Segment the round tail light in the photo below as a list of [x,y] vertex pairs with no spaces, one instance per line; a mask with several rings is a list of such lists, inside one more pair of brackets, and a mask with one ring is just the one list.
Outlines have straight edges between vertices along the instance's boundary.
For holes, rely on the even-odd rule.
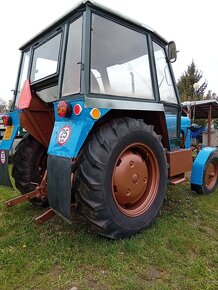
[[5,126],[11,126],[12,124],[12,120],[11,116],[8,116],[6,115],[2,117],[3,123]]
[[63,118],[66,117],[70,117],[72,113],[72,108],[71,104],[70,104],[65,101],[60,101],[58,105],[58,116]]

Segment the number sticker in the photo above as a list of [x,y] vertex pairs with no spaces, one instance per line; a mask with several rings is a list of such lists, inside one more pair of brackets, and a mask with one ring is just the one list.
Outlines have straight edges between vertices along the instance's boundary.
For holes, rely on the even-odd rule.
[[67,142],[70,136],[71,132],[71,128],[68,126],[64,126],[60,131],[59,135],[58,136],[58,144],[62,146],[63,145]]
[[6,160],[6,158],[5,151],[3,150],[1,150],[0,156],[0,160],[2,164],[4,164]]
[[14,126],[8,126],[5,131],[3,138],[3,140],[10,140],[13,132]]

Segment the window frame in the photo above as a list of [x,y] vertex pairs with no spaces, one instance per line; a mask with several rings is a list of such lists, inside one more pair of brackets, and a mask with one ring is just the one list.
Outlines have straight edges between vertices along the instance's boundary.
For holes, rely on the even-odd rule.
[[[58,81],[59,83],[59,98],[64,98],[62,99],[68,98],[72,96],[77,95],[81,93],[82,79],[82,67],[84,62],[83,61],[83,44],[84,40],[83,37],[84,33],[83,29],[84,25],[84,13],[77,13],[67,21],[65,29],[66,29],[64,36],[64,47],[61,55],[60,72],[60,77]],[[71,93],[64,96],[63,93],[63,87],[64,79],[65,67],[67,55],[68,43],[69,39],[70,29],[71,24],[80,19],[80,17],[82,22],[81,37],[81,50],[80,69],[80,78],[79,82],[80,88],[79,92]]]
[[[115,97],[113,98],[124,100],[126,99],[139,102],[147,102],[151,103],[155,102],[159,102],[159,99],[157,93],[156,95],[155,81],[156,83],[155,77],[156,77],[153,71],[152,66],[152,55],[153,53],[152,48],[150,42],[150,37],[151,32],[145,29],[147,28],[143,27],[140,27],[137,25],[121,18],[110,13],[105,14],[104,11],[98,10],[94,8],[91,9],[90,30],[89,28],[90,36],[90,44],[89,61],[89,82],[88,91],[87,93],[91,96],[95,97],[100,95],[104,97],[103,98],[107,99]],[[92,50],[91,43],[92,22],[92,18],[93,14],[95,14],[108,20],[113,21],[113,22],[126,28],[130,29],[135,32],[142,34],[145,38],[145,44],[147,45],[148,65],[149,63],[150,72],[150,76],[151,86],[153,97],[152,99],[148,99],[144,98],[128,96],[120,95],[113,95],[105,93],[95,93],[91,92],[91,84],[90,86],[91,80],[91,48]]]
[[[48,80],[55,80],[58,78],[60,71],[61,62],[61,58],[63,46],[63,38],[64,31],[63,27],[59,27],[54,31],[48,34],[47,37],[43,38],[31,46],[31,56],[30,60],[29,73],[28,75],[30,80],[30,84],[33,86],[46,82]],[[34,81],[31,81],[31,75],[33,67],[34,54],[36,49],[48,42],[59,34],[60,34],[60,41],[58,54],[57,63],[57,69],[55,73],[48,75],[42,78],[38,79]]]
[[[172,68],[171,64],[168,60],[167,55],[166,46],[165,46],[157,39],[153,37],[151,37],[152,46],[152,50],[154,63],[155,76],[158,90],[159,97],[160,99],[158,100],[162,103],[166,103],[167,105],[171,104],[170,105],[178,107],[178,106],[180,107],[181,106],[180,101],[179,95],[177,90],[175,78],[172,72]],[[155,56],[153,43],[155,43],[160,46],[163,50],[165,55],[166,63],[169,70],[170,77],[172,82],[172,85],[175,93],[176,101],[178,102],[174,103],[165,101],[166,100],[161,100],[160,94],[158,86],[158,77],[156,67],[156,61]]]

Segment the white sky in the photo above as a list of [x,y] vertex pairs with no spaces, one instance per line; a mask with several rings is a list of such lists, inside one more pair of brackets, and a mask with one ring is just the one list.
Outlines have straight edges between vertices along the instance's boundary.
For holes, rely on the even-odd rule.
[[[103,4],[145,24],[153,28],[166,39],[175,41],[179,52],[177,61],[173,65],[176,81],[190,64],[193,58],[198,69],[202,71],[204,77],[208,82],[208,86],[207,90],[210,89],[218,94],[218,35],[217,31],[218,25],[217,1],[212,0],[133,0],[98,0],[98,2]],[[9,0],[0,2],[0,35],[1,39],[0,48],[0,97],[6,100],[10,99],[12,96],[11,90],[14,89],[20,56],[19,47],[51,23],[71,9],[79,1],[71,0],[39,0],[35,1],[27,0],[23,0],[15,1]]]

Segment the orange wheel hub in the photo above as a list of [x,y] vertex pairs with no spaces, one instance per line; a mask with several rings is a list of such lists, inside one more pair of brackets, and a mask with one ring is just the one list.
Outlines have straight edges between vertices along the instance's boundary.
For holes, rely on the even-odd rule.
[[208,165],[205,175],[205,184],[208,189],[212,189],[215,185],[217,180],[218,169],[217,168],[217,164],[213,162],[212,162]]
[[122,213],[128,216],[134,217],[142,214],[149,208],[153,201],[157,193],[160,178],[158,162],[154,153],[150,148],[143,144],[135,144],[126,148],[120,155],[117,160],[113,173],[112,182],[112,186],[113,196],[117,206]]

